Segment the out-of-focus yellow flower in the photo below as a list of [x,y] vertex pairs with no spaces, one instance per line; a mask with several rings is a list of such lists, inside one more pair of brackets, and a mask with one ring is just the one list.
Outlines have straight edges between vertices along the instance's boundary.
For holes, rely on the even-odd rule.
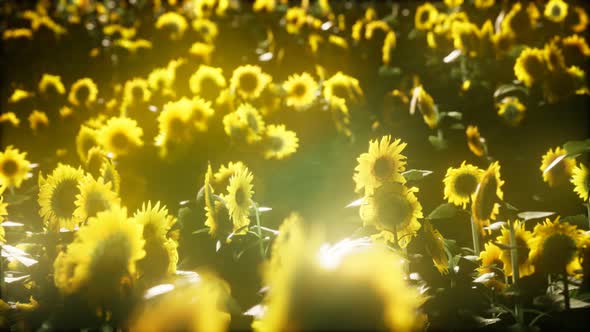
[[464,0],[444,0],[445,5],[450,8],[454,8],[458,7],[462,5]]
[[22,100],[30,98],[34,96],[34,93],[21,89],[16,88],[13,92],[8,101],[10,103],[17,103]]
[[156,68],[150,72],[147,79],[148,85],[152,92],[156,93],[162,96],[175,96],[173,85],[175,80],[175,71],[167,68]]
[[475,0],[474,3],[475,7],[479,9],[486,9],[491,7],[495,4],[495,0]]
[[129,39],[119,39],[114,42],[114,45],[123,48],[132,53],[137,53],[138,50],[143,49],[151,49],[152,47],[152,42],[148,40],[144,39],[131,40]]
[[511,9],[502,20],[501,27],[502,32],[508,34],[514,38],[522,39],[527,37],[537,26],[540,15],[539,10],[533,2],[530,2],[527,7],[523,9],[523,5],[519,2],[513,4]]
[[263,73],[259,66],[251,65],[245,65],[236,68],[233,72],[230,81],[230,89],[240,96],[245,99],[250,99],[257,98],[266,86],[272,79],[270,75]]
[[86,162],[88,151],[93,147],[99,145],[98,141],[97,132],[96,130],[89,127],[85,125],[81,125],[75,140],[76,142],[76,150],[79,157],[82,163]]
[[471,201],[472,197],[476,190],[484,171],[473,165],[466,164],[464,160],[459,168],[449,168],[446,173],[445,177],[443,181],[444,185],[444,199],[448,200],[448,202],[464,208]]
[[335,98],[341,98],[347,101],[356,101],[358,97],[364,95],[360,87],[359,82],[356,78],[346,75],[341,72],[339,72],[323,82],[323,96],[329,101]]
[[184,97],[178,101],[166,103],[158,117],[159,134],[164,141],[170,141],[178,143],[183,142],[191,142],[193,130],[191,130],[190,122],[192,105],[188,98]]
[[317,95],[318,85],[311,75],[305,72],[301,74],[296,74],[289,76],[288,80],[283,83],[283,89],[287,92],[286,102],[287,106],[291,106],[298,110],[303,110],[309,107],[314,101]]
[[295,153],[299,145],[298,142],[299,140],[294,131],[286,130],[285,125],[279,124],[281,125],[267,125],[264,137],[264,147],[265,145],[264,155],[265,159],[283,159]]
[[194,31],[198,33],[203,40],[208,43],[213,43],[216,38],[218,34],[217,24],[207,19],[196,19],[192,21],[192,27]]
[[198,58],[204,63],[209,64],[211,61],[211,56],[213,52],[215,49],[214,45],[209,44],[200,42],[196,42],[194,43],[193,43],[189,51],[190,54],[194,57]]
[[214,180],[215,184],[224,189],[227,187],[230,178],[238,172],[246,168],[245,164],[240,161],[235,162],[230,162],[226,165],[221,165],[217,172],[214,175]]
[[366,24],[365,29],[365,39],[370,40],[372,39],[374,34],[375,30],[379,30],[386,34],[391,31],[391,29],[389,25],[384,21],[380,20],[375,20],[377,21],[372,21]]
[[33,37],[33,32],[31,29],[25,28],[18,28],[16,29],[10,29],[4,30],[3,35],[3,40],[7,41],[13,39],[27,39],[31,40]]
[[7,113],[2,113],[0,116],[0,123],[4,123],[6,122],[10,123],[13,127],[18,127],[20,123],[20,119],[18,118],[14,112],[5,112]]
[[590,56],[590,48],[585,38],[582,36],[575,34],[574,35],[563,38],[561,42],[563,54],[568,65],[582,65],[586,58]]
[[30,128],[32,129],[35,134],[39,129],[48,127],[49,125],[49,120],[46,113],[42,111],[37,110],[33,110],[30,114],[28,118]]
[[236,173],[230,177],[229,183],[227,187],[227,194],[223,197],[226,203],[233,225],[233,231],[235,232],[239,230],[238,234],[243,234],[248,230],[244,227],[250,225],[250,208],[252,207],[253,203],[252,197],[254,193],[252,189],[253,174],[246,168],[236,170]]
[[[525,277],[533,274],[534,268],[529,257],[530,251],[530,246],[529,244],[533,236],[531,232],[525,230],[524,223],[516,220],[511,224],[514,230],[516,243],[514,244],[517,248],[518,252],[518,257],[517,264],[520,277]],[[512,276],[513,272],[511,262],[511,250],[503,250],[500,258],[503,262],[504,269],[507,276]],[[509,226],[503,226],[501,230],[501,235],[496,238],[497,242],[507,247],[512,247],[510,232]]]
[[492,288],[497,291],[502,291],[506,287],[505,280],[504,264],[501,258],[503,253],[501,248],[490,242],[484,244],[484,250],[480,252],[479,257],[481,262],[479,268],[477,269],[480,276],[489,273],[494,273],[494,275],[485,282],[485,286]]
[[561,49],[557,46],[556,42],[551,42],[546,44],[543,50],[544,55],[544,59],[548,70],[554,72],[562,71],[561,72],[565,71],[566,66],[565,65],[565,60]]
[[105,183],[104,178],[99,178],[96,181],[92,176],[88,175],[80,182],[79,187],[80,193],[76,195],[74,217],[82,221],[95,216],[101,212],[110,210],[120,205],[120,199],[117,194],[113,191],[111,182]]
[[145,79],[135,78],[134,79],[127,81],[124,86],[123,104],[128,105],[140,105],[149,102],[151,95],[148,82]]
[[427,93],[421,85],[413,89],[412,105],[413,104],[417,105],[421,113],[426,124],[432,129],[437,128],[438,124],[440,118],[438,108],[434,102],[433,98]]
[[121,180],[119,173],[116,168],[114,163],[112,159],[108,158],[103,158],[103,161],[99,170],[100,177],[104,180],[105,183],[110,183],[112,188],[114,192],[118,194],[120,192]]
[[[214,196],[214,176],[212,172],[211,165],[209,164],[205,175],[204,188],[205,209],[206,215],[205,225],[209,228],[208,233],[216,238],[223,238],[228,236],[233,230],[233,225],[229,215],[222,213],[224,208],[224,204]],[[223,172],[223,181],[226,186],[230,176],[235,173],[234,171],[226,172],[227,168],[223,165],[219,172]],[[228,166],[231,167],[234,165],[231,161]],[[237,162],[242,166],[241,162]]]
[[107,153],[111,153],[115,156],[121,156],[129,154],[133,150],[143,146],[142,135],[143,137],[143,131],[137,124],[135,120],[125,117],[113,117],[108,120],[107,123],[100,128],[97,133],[98,141]]
[[394,31],[389,31],[385,37],[382,49],[382,62],[385,64],[389,64],[391,59],[391,51],[396,47],[397,39],[396,41],[396,36]]
[[445,244],[444,239],[438,230],[433,227],[429,221],[425,221],[423,230],[426,250],[432,257],[433,262],[438,271],[442,274],[448,274],[448,267],[449,263],[447,254],[445,250]]
[[188,26],[187,21],[185,17],[175,12],[167,12],[159,16],[155,24],[156,29],[161,30],[165,30],[169,33],[169,37],[174,40],[178,40],[182,38]]
[[575,15],[576,17],[574,21],[570,27],[573,31],[577,33],[581,33],[585,31],[588,25],[589,21],[590,21],[585,9],[581,7],[577,6],[574,6],[572,11],[569,11]]
[[70,91],[68,96],[68,100],[72,105],[77,106],[89,106],[93,104],[96,100],[98,93],[98,89],[96,85],[92,79],[88,78],[83,78],[78,80],[71,86]]
[[65,87],[61,81],[61,77],[57,75],[44,74],[41,79],[38,85],[39,92],[44,95],[48,95],[57,94],[61,95],[65,94]]
[[109,24],[103,27],[103,33],[108,36],[115,36],[115,34],[119,34],[120,37],[124,39],[130,39],[135,37],[136,33],[136,29],[133,27],[126,27],[119,24]]
[[587,167],[582,164],[578,165],[580,166],[575,166],[572,172],[571,184],[574,184],[574,190],[583,201],[589,201],[590,197],[589,192],[590,194],[590,174]]
[[276,0],[255,0],[252,8],[254,12],[273,12],[276,6]]
[[[555,150],[549,149],[545,155],[543,155],[541,162],[540,170],[542,174],[544,182],[548,183],[550,187],[554,187],[560,184],[566,183],[570,179],[573,170],[576,164],[575,159],[568,157],[562,157],[566,155],[566,151],[560,147],[556,147]],[[554,163],[557,158],[563,158],[562,160],[555,164],[551,169],[547,170],[548,167]]]
[[470,150],[473,153],[477,156],[480,157],[487,153],[485,145],[485,140],[481,136],[478,127],[476,126],[469,125],[466,130],[467,143]]
[[586,236],[574,225],[560,221],[558,216],[554,221],[546,219],[544,223],[540,223],[535,226],[533,233],[533,237],[530,242],[530,258],[537,271],[547,273],[562,273],[566,272],[571,275],[579,274],[575,272],[582,269],[578,252],[579,249],[583,247]]
[[501,180],[500,175],[500,165],[498,161],[496,161],[489,166],[487,170],[483,173],[480,181],[474,194],[472,204],[472,218],[477,224],[481,233],[485,232],[484,231],[483,227],[490,225],[490,221],[495,219],[499,211],[499,206],[498,201],[503,200],[503,192],[501,188],[505,181]]
[[245,138],[248,143],[252,143],[260,141],[265,130],[265,123],[257,109],[249,104],[245,103],[240,105],[236,111],[225,116],[223,120],[224,128],[227,135],[231,137],[241,138]]
[[506,97],[501,100],[496,106],[498,109],[498,115],[502,117],[508,123],[513,126],[517,126],[524,118],[526,107],[520,102],[518,98],[514,97]]
[[189,84],[192,93],[208,101],[215,101],[221,92],[226,86],[226,82],[221,68],[207,66],[205,65],[200,65],[198,69],[190,78]]
[[558,23],[563,21],[567,15],[568,9],[568,4],[562,0],[549,0],[545,6],[544,15],[548,20]]
[[57,232],[63,228],[73,231],[75,227],[79,225],[80,221],[74,214],[76,197],[80,192],[78,185],[84,177],[84,173],[80,168],[76,169],[67,165],[59,164],[46,179],[39,175],[39,194],[38,201],[40,208],[39,213],[43,220],[45,228],[53,232]]
[[427,31],[431,29],[438,15],[438,11],[431,3],[427,2],[417,7],[416,11],[415,20],[415,26],[417,30]]
[[304,9],[299,7],[291,7],[286,11],[284,18],[287,31],[290,34],[295,34],[299,33],[300,29],[304,26],[307,20],[307,15]]

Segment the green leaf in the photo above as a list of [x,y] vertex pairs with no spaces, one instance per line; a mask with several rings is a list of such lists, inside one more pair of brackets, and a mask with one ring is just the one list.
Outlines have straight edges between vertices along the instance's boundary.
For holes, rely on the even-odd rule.
[[568,156],[571,156],[580,154],[585,152],[590,151],[590,139],[585,139],[587,140],[579,141],[570,141],[566,142],[563,146]]
[[411,169],[409,170],[402,173],[402,174],[407,181],[416,181],[420,180],[429,175],[433,173],[432,171],[428,170]]
[[462,113],[460,112],[453,111],[449,112],[441,113],[442,116],[444,113],[444,116],[452,118],[457,120],[461,120],[462,118]]
[[500,86],[495,90],[494,94],[494,98],[499,99],[500,99],[506,95],[515,93],[521,93],[528,94],[528,90],[524,87],[516,85],[510,84],[505,84]]
[[562,222],[567,222],[580,228],[585,228],[588,224],[588,220],[586,215],[580,214],[579,215],[569,216],[566,217],[561,219]]
[[449,203],[443,203],[437,207],[428,215],[427,219],[448,219],[452,218],[458,214],[461,209],[460,209],[454,205]]
[[554,214],[555,214],[555,212],[535,211],[526,211],[524,212],[518,213],[517,216],[524,221],[535,219],[540,219],[545,218]]
[[444,138],[437,136],[432,136],[432,135],[428,137],[429,142],[438,150],[442,150],[447,148],[447,143],[444,139]]

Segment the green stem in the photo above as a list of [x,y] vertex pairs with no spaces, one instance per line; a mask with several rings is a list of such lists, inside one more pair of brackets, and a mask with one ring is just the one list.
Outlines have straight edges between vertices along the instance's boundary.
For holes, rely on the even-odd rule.
[[[513,287],[518,290],[519,273],[518,258],[518,245],[516,239],[516,232],[514,228],[514,222],[509,222],[510,238],[511,255],[511,259],[512,277]],[[519,298],[518,294],[515,299],[515,315],[517,319],[517,323],[522,325],[523,321],[523,315]]]
[[590,203],[588,203],[587,205],[586,203],[587,209],[587,216],[589,227],[589,231],[590,229]]
[[261,258],[264,260],[265,258],[265,253],[263,245],[263,240],[262,235],[260,218],[258,208],[257,202],[253,202],[253,204],[255,211],[256,221],[258,228],[257,226],[257,231],[259,239],[258,241]]
[[470,224],[471,222],[472,239],[473,243],[474,255],[479,256],[480,252],[479,233],[478,226],[472,216]]
[[394,243],[394,245],[397,251],[400,248],[399,243],[397,231],[397,227],[394,223],[393,227]]
[[569,310],[570,308],[570,303],[569,286],[569,282],[568,277],[567,270],[564,270],[563,275],[563,284],[564,288],[563,293],[564,296],[565,310]]

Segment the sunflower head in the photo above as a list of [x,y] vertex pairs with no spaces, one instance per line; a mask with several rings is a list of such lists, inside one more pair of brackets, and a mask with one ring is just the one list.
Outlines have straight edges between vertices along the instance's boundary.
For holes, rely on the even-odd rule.
[[323,94],[324,98],[331,102],[334,99],[343,99],[347,101],[356,101],[358,97],[363,95],[362,89],[360,87],[359,81],[355,78],[348,75],[343,74],[342,72],[339,72],[334,75],[328,79],[323,82]]
[[[546,154],[542,157],[540,169],[542,173],[543,179],[551,188],[568,181],[572,174],[573,169],[575,166],[575,159],[567,157],[563,157],[566,155],[566,151],[560,147],[556,147],[555,149],[549,149]],[[559,157],[560,161],[556,161]]]
[[240,233],[246,232],[245,226],[250,225],[249,213],[250,215],[250,209],[253,204],[252,198],[253,194],[252,186],[253,177],[252,173],[246,168],[244,168],[239,170],[229,178],[229,183],[227,187],[227,193],[224,197],[233,225],[233,230],[234,232],[241,229]]
[[71,86],[70,91],[68,96],[68,100],[72,105],[77,106],[89,106],[95,102],[98,94],[98,89],[96,85],[92,79],[88,78],[83,78],[78,80]]
[[208,127],[208,120],[214,115],[214,111],[211,106],[211,102],[203,99],[199,97],[194,97],[190,102],[190,116],[189,120],[194,129],[201,132],[206,131]]
[[37,133],[37,131],[43,128],[47,128],[49,125],[49,120],[47,115],[45,112],[37,110],[33,110],[30,114],[28,118],[30,128],[32,129],[34,133]]
[[573,168],[571,181],[574,185],[574,190],[582,200],[586,201],[590,201],[590,174],[587,167],[582,164]]
[[562,273],[565,271],[570,274],[577,274],[576,270],[581,270],[578,250],[584,246],[585,234],[574,225],[560,221],[558,216],[554,221],[546,219],[544,223],[540,223],[535,226],[533,233],[533,238],[530,243],[530,258],[537,270],[541,272],[554,273]]
[[175,79],[175,71],[167,68],[156,68],[149,73],[147,80],[149,88],[154,92],[162,96],[174,96],[173,86]]
[[477,126],[469,125],[466,130],[467,143],[469,150],[477,156],[480,157],[487,153],[487,149],[485,145],[485,140],[481,136],[479,130]]
[[223,75],[222,69],[217,67],[212,67],[204,65],[201,65],[195,73],[190,78],[189,84],[192,93],[208,101],[215,101],[221,92],[226,86],[226,81]]
[[547,66],[545,62],[545,53],[543,50],[534,48],[525,48],[517,59],[514,68],[516,78],[524,83],[527,87],[531,87],[535,83],[542,81],[546,77]]
[[448,202],[464,208],[471,200],[483,175],[484,171],[473,165],[467,164],[466,165],[464,160],[459,168],[449,168],[446,173],[445,177],[443,181],[444,185],[444,199],[448,200]]
[[26,158],[27,152],[21,152],[10,144],[4,151],[0,151],[0,186],[19,188],[24,180],[27,178],[27,175],[31,168],[30,163]]
[[149,89],[149,84],[147,80],[138,78],[134,78],[134,79],[127,81],[124,86],[123,101],[123,105],[140,105],[149,101],[151,97],[151,93]]
[[268,125],[265,132],[264,143],[265,147],[264,154],[265,159],[283,159],[295,153],[299,145],[297,136],[295,132],[286,129],[284,125]]
[[569,15],[566,18],[566,25],[568,22],[572,31],[576,33],[581,33],[585,31],[588,25],[589,21],[588,15],[583,7],[575,6],[572,8],[574,9],[569,11]]
[[303,110],[309,107],[315,99],[318,87],[317,83],[309,73],[303,72],[305,73],[291,75],[283,84],[283,88],[287,93],[286,102],[287,106],[293,107],[298,110]]
[[501,257],[503,253],[502,249],[490,242],[484,244],[484,250],[480,252],[479,256],[480,262],[480,267],[477,269],[480,276],[489,273],[494,273],[493,277],[489,278],[485,285],[495,290],[502,290],[506,287],[505,280],[504,264]]
[[438,109],[432,97],[424,90],[422,86],[419,86],[414,89],[413,93],[413,97],[418,108],[422,114],[424,121],[432,130],[438,126],[439,118],[439,114]]
[[38,200],[40,207],[39,214],[43,219],[45,228],[51,231],[56,232],[63,228],[72,230],[79,224],[80,219],[74,216],[76,196],[80,194],[79,183],[84,179],[84,173],[80,168],[76,169],[67,165],[59,164],[46,179],[40,176],[39,191],[39,196]]
[[57,75],[44,74],[39,82],[38,87],[40,93],[45,96],[49,96],[64,95],[66,91],[64,86],[61,80],[61,77]]
[[113,160],[109,158],[104,158],[99,171],[100,176],[106,183],[110,183],[112,188],[114,192],[118,193],[120,192],[121,178]]
[[[210,163],[205,175],[204,188],[205,209],[206,215],[205,225],[209,228],[209,234],[217,238],[221,238],[225,237],[232,232],[233,226],[229,217],[223,213],[225,207],[221,199],[220,199],[214,195],[214,186],[213,188],[214,177]],[[224,181],[228,181],[230,175],[225,176],[227,168],[224,171]],[[230,166],[233,165],[230,161]]]
[[584,65],[584,59],[590,56],[590,48],[585,38],[582,36],[575,34],[570,36],[569,36],[562,39],[561,42],[563,53],[567,64],[580,65]]
[[424,239],[426,250],[431,256],[435,266],[441,274],[448,274],[448,267],[449,263],[447,254],[445,250],[445,243],[443,237],[438,230],[434,228],[430,222],[426,221],[425,220],[423,229]]
[[288,217],[284,219],[278,230],[279,233],[273,241],[270,259],[263,267],[263,276],[267,285],[271,283],[272,281],[273,274],[276,273],[287,264],[290,257],[287,255],[293,246],[300,245],[304,235],[304,219],[297,213],[291,213]]
[[221,188],[226,188],[229,182],[229,179],[239,171],[247,168],[244,163],[240,161],[236,162],[230,162],[226,165],[221,165],[217,172],[214,173],[212,180],[215,185]]
[[130,152],[139,147],[143,146],[142,135],[143,137],[143,130],[138,126],[136,121],[130,118],[124,117],[114,117],[106,121],[108,122],[98,130],[97,134],[99,142],[106,151],[111,153],[115,156],[120,156],[129,154]]
[[504,182],[500,177],[500,167],[499,162],[496,161],[490,165],[486,171],[482,175],[474,195],[472,205],[472,217],[478,224],[480,229],[483,233],[483,227],[489,225],[490,220],[494,220],[499,212],[499,205],[497,202],[503,199],[503,192],[501,188]]
[[475,7],[479,9],[486,9],[491,7],[495,4],[495,0],[475,0],[474,3]]
[[178,40],[182,38],[188,26],[187,21],[185,17],[175,12],[170,11],[163,14],[159,16],[155,24],[156,29],[165,31],[169,36],[173,40]]
[[80,193],[76,195],[76,199],[75,203],[76,207],[74,214],[75,217],[82,221],[95,216],[100,212],[109,210],[120,205],[120,199],[116,193],[112,190],[112,186],[110,182],[105,183],[104,178],[99,178],[96,180],[91,176],[88,175],[80,181],[79,187]]
[[290,7],[286,12],[284,17],[284,21],[286,26],[287,32],[290,34],[295,34],[299,33],[300,29],[304,26],[307,20],[307,16],[306,12],[303,8],[299,7]]
[[438,11],[431,3],[427,2],[417,7],[415,17],[415,26],[417,30],[427,31],[431,29],[436,20],[438,13]]
[[518,98],[514,97],[505,97],[496,105],[498,109],[498,115],[502,117],[507,123],[513,126],[517,126],[524,118],[526,107],[520,102]]
[[391,142],[391,136],[385,136],[378,140],[373,140],[369,142],[369,153],[362,153],[357,159],[358,163],[353,178],[356,184],[355,192],[361,192],[364,187],[366,195],[372,194],[375,189],[386,183],[391,182],[405,183],[405,179],[401,173],[405,170],[406,161],[406,157],[401,154],[407,143],[402,143],[399,138]]
[[253,99],[258,97],[265,87],[265,86],[271,82],[272,78],[267,74],[263,73],[260,67],[255,65],[245,65],[236,68],[233,72],[230,81],[230,89],[240,96],[245,99]]
[[565,1],[561,0],[549,0],[549,2],[545,5],[544,16],[549,20],[557,23],[562,22],[566,18],[568,11],[568,5]]
[[554,72],[560,71],[564,71],[566,67],[565,62],[564,56],[562,51],[557,44],[556,40],[553,40],[545,45],[544,49],[543,49],[545,61],[548,70]]
[[[517,263],[520,277],[525,277],[531,275],[534,271],[534,267],[529,257],[531,250],[530,244],[533,236],[532,232],[525,230],[525,226],[523,222],[516,220],[512,222],[508,221],[508,226],[502,227],[501,231],[501,235],[497,237],[496,241],[508,247],[512,246],[510,235],[510,229],[507,227],[513,227],[516,241],[515,246],[517,247],[518,257]],[[507,276],[512,276],[513,272],[511,262],[511,250],[503,250],[500,258],[501,258]]]

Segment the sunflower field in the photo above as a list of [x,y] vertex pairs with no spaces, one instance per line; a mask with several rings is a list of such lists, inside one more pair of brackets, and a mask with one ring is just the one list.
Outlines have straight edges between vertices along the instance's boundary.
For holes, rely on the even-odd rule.
[[475,330],[549,331],[590,329],[590,92],[588,80],[590,2],[583,0],[447,0],[441,1],[265,0],[0,0],[0,331],[286,331],[349,330],[424,331]]

